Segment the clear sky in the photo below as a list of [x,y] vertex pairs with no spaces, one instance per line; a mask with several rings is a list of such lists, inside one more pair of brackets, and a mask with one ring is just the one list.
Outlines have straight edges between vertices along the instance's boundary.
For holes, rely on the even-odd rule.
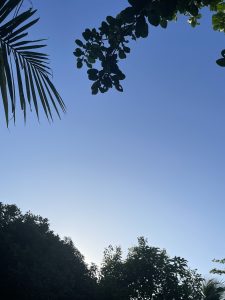
[[62,236],[70,236],[78,248],[85,256],[88,262],[101,263],[103,249],[109,244],[120,245],[125,249],[135,243],[137,236],[145,236],[152,245],[166,248],[170,255],[179,255],[189,260],[191,267],[198,268],[201,273],[207,274],[212,266],[211,259],[225,257],[224,231],[225,219],[225,92],[224,84],[225,71],[214,63],[224,46],[224,34],[213,32],[210,23],[210,16],[206,14],[200,27],[192,29],[182,17],[177,23],[171,23],[167,30],[150,28],[150,38],[132,43],[132,52],[122,65],[127,77],[124,83],[124,93],[112,91],[104,95],[92,96],[85,70],[77,70],[75,66],[75,58],[72,53],[75,47],[74,39],[80,38],[84,28],[98,26],[107,15],[114,15],[127,5],[127,1],[123,0],[106,1],[102,0],[88,1],[32,0],[33,6],[37,8],[40,21],[32,30],[32,37],[48,38],[46,51],[50,54],[52,67],[54,72],[54,82],[66,103],[68,112],[62,118],[49,125],[42,114],[40,125],[32,114],[28,117],[27,126],[18,118],[15,128],[11,123],[8,131],[5,126],[3,115],[1,123],[0,201],[7,203],[16,203],[24,212],[30,210],[34,213],[49,218],[52,228]]

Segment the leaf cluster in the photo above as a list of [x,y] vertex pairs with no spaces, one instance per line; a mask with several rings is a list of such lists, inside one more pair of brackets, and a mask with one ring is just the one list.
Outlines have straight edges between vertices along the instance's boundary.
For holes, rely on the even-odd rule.
[[[77,68],[81,68],[85,65],[88,69],[87,72],[89,80],[93,81],[91,88],[94,95],[99,92],[103,93],[107,92],[110,88],[116,88],[119,92],[123,91],[121,81],[125,79],[125,75],[118,66],[119,60],[125,59],[131,50],[128,46],[130,41],[148,37],[149,33],[149,27],[152,26],[166,28],[169,21],[176,21],[180,14],[187,16],[188,20],[192,27],[198,25],[201,17],[200,10],[205,7],[215,12],[212,18],[213,28],[216,30],[224,31],[225,21],[224,1],[218,0],[152,0],[128,0],[129,6],[123,10],[115,17],[111,16],[107,16],[105,21],[102,22],[100,28],[86,29],[83,33],[83,40],[78,39],[74,42],[77,44],[74,54],[77,60]],[[225,64],[221,61],[217,61],[220,65]]]

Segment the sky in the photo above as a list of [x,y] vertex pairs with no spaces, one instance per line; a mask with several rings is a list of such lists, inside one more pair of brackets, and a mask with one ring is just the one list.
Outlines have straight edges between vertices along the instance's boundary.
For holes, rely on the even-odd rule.
[[[146,236],[150,245],[165,248],[171,256],[177,255],[187,259],[190,266],[206,276],[213,266],[212,259],[225,257],[224,231],[225,217],[225,108],[224,69],[217,66],[215,62],[224,46],[224,35],[211,29],[211,17],[206,11],[199,28],[192,29],[182,17],[175,23],[171,23],[166,30],[151,27],[149,38],[132,42],[130,56],[120,64],[127,77],[123,84],[124,92],[111,91],[103,95],[92,96],[85,69],[77,70],[74,55],[75,39],[80,38],[85,28],[98,26],[107,15],[115,15],[128,4],[126,0],[105,1],[101,0],[89,1],[32,0],[33,7],[38,9],[37,14],[41,20],[29,31],[32,38],[47,38],[48,46],[45,51],[49,53],[53,72],[53,81],[66,103],[67,112],[59,121],[55,115],[54,123],[48,124],[43,113],[39,124],[33,112],[29,116],[25,126],[18,106],[16,126],[11,122],[7,130],[1,106],[0,133],[1,137],[0,178],[0,201],[6,204],[14,203],[24,212],[28,211],[48,218],[52,229],[62,237],[69,236],[88,262],[101,263],[104,248],[110,244],[121,245],[124,251],[136,243],[138,236]],[[25,0],[24,8],[32,4]]]

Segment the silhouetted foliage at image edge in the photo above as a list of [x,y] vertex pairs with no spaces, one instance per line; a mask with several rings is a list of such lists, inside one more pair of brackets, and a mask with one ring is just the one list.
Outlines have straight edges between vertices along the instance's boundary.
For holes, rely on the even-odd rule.
[[2,299],[36,299],[40,300],[53,299],[71,299],[84,300],[95,299],[96,282],[92,277],[90,271],[84,261],[84,257],[81,254],[75,247],[69,238],[61,239],[50,230],[48,220],[39,216],[36,216],[30,213],[22,214],[20,210],[14,205],[4,205],[0,202],[0,293]]
[[121,247],[109,247],[105,249],[102,265],[99,270],[93,263],[90,267],[85,263],[84,258],[69,238],[62,239],[51,230],[47,219],[34,215],[29,212],[24,214],[14,205],[4,205],[0,201],[0,298],[6,300],[16,299],[61,300],[158,300],[221,300],[223,296],[224,286],[213,280],[205,283],[201,275],[188,267],[186,260],[180,257],[169,257],[166,251],[148,245],[147,240],[142,237],[138,238],[138,244],[128,250],[127,256],[123,259]]

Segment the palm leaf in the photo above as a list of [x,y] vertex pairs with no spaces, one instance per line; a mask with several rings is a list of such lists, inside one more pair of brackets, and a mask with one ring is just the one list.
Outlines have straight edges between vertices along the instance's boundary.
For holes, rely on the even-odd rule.
[[45,40],[31,40],[27,39],[28,34],[27,30],[38,22],[39,18],[31,20],[36,10],[29,9],[15,16],[17,9],[21,4],[23,0],[1,0],[0,3],[0,87],[7,126],[9,121],[9,111],[11,111],[15,122],[16,106],[16,96],[19,97],[20,107],[24,114],[24,120],[26,120],[27,103],[32,110],[32,106],[35,108],[36,114],[39,120],[39,105],[41,105],[44,111],[46,116],[49,120],[53,120],[52,108],[56,113],[60,118],[59,108],[64,112],[67,110],[61,97],[50,79],[51,73],[49,66],[49,62],[48,55],[38,50],[47,46],[41,42]]
[[0,23],[2,23],[11,12],[16,9],[16,7],[23,1],[19,0],[1,0],[0,7]]
[[218,281],[215,279],[211,279],[209,280],[204,282],[203,287],[203,299],[206,300],[224,300],[225,298],[225,294],[224,296],[225,291],[225,287],[223,283]]
[[8,115],[8,104],[7,89],[6,78],[5,74],[4,61],[2,50],[1,48],[0,50],[0,86],[3,102],[5,114],[7,126],[8,126],[8,120],[9,122]]

